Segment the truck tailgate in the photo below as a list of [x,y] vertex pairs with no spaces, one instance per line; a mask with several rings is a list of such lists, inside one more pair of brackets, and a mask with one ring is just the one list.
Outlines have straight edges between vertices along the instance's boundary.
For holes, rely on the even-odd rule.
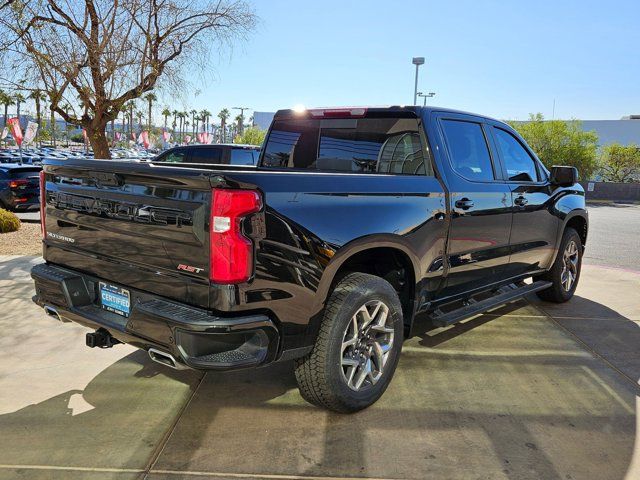
[[185,168],[161,167],[136,162],[75,160],[63,162],[48,162],[45,167],[46,191],[45,225],[46,233],[44,254],[47,261],[78,269],[118,284],[122,284],[204,307],[208,307],[209,273],[209,235],[208,230],[211,195],[210,172]]

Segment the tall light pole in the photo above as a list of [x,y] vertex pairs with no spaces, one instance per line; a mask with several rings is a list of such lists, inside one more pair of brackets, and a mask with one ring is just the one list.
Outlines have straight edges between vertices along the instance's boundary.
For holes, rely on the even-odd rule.
[[418,72],[419,66],[424,64],[425,62],[425,58],[423,57],[413,57],[412,62],[416,67],[415,74],[415,81],[414,94],[413,105],[416,105],[417,101],[418,85]]
[[425,94],[421,92],[417,92],[417,96],[425,98],[424,99],[424,101],[423,106],[426,107],[426,99],[429,98],[433,97],[436,95],[435,92],[430,92],[427,94]]
[[239,122],[238,129],[238,134],[241,135],[243,134],[244,111],[249,109],[251,107],[233,107],[234,110],[240,110],[240,115],[241,121]]

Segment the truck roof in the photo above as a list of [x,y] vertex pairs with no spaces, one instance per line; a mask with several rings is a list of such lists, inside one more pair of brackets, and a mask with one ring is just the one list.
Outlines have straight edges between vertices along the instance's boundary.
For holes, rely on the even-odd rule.
[[[418,117],[433,112],[442,112],[471,115],[496,121],[504,122],[485,115],[454,109],[432,106],[428,106],[424,107],[420,106],[396,105],[390,106],[347,106],[331,107],[309,108],[305,110],[281,109],[276,112],[274,118],[288,118],[303,114],[307,112],[313,117],[323,117],[319,112],[339,113],[343,112],[348,115],[349,112],[356,112],[351,116],[358,117],[362,117],[369,114],[373,114],[387,116],[414,116]],[[319,113],[314,116],[314,112]]]

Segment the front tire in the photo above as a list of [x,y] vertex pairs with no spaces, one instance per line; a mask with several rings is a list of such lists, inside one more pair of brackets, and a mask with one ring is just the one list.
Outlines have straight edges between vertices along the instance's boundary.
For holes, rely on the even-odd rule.
[[404,328],[401,305],[397,293],[389,283],[380,277],[362,273],[353,273],[346,276],[337,284],[327,303],[319,333],[312,351],[309,355],[296,361],[295,374],[302,397],[312,404],[341,413],[354,412],[365,408],[376,402],[388,387],[397,365],[402,345]]
[[551,269],[547,272],[539,277],[540,280],[552,281],[552,285],[547,289],[537,292],[537,295],[544,300],[556,303],[562,303],[571,299],[574,294],[578,284],[580,274],[583,251],[583,247],[581,239],[577,232],[572,228],[567,228],[563,235],[558,253]]

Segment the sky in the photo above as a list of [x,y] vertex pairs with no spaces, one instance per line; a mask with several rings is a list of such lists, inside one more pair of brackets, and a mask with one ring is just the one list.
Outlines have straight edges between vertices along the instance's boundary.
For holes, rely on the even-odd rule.
[[331,106],[412,104],[415,67],[411,62],[413,56],[424,56],[427,62],[420,68],[419,91],[437,93],[427,104],[465,110],[509,120],[526,119],[530,113],[541,112],[548,118],[615,119],[631,114],[640,114],[640,1],[515,1],[480,1],[278,0],[253,0],[260,22],[247,41],[218,56],[203,74],[191,75],[191,91],[200,90],[200,94],[187,96],[185,107],[218,111],[222,108],[246,106],[258,111],[273,111],[301,104],[307,107]]

